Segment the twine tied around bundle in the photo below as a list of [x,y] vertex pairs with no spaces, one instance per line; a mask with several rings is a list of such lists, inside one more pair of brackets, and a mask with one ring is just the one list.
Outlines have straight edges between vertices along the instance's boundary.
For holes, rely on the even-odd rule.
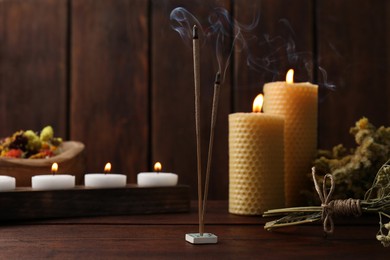
[[[315,187],[321,201],[321,206],[322,210],[321,217],[323,224],[324,232],[327,234],[332,234],[334,230],[333,216],[351,216],[359,217],[362,213],[359,199],[351,199],[351,198],[344,200],[331,200],[335,185],[333,177],[331,174],[326,174],[323,178],[323,184],[321,189],[316,179],[315,174],[315,166],[312,169],[312,175]],[[329,193],[326,187],[327,178],[330,180],[330,188]]]

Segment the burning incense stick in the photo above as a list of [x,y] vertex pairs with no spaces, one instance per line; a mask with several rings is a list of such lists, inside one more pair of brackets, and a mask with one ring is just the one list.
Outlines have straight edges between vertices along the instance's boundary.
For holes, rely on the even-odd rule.
[[[190,233],[186,234],[185,238],[187,242],[194,244],[213,244],[217,243],[218,239],[216,235],[209,233],[204,233],[204,223],[203,219],[204,213],[204,207],[202,201],[203,196],[202,194],[202,190],[201,147],[200,106],[200,67],[199,48],[198,33],[196,25],[194,25],[193,30],[193,49],[194,71],[195,98],[195,114],[196,132],[197,154],[197,166],[198,188],[198,206],[199,228],[199,233]],[[216,80],[216,84],[219,89],[219,80]],[[207,179],[205,186],[208,190],[208,181]],[[217,103],[215,97],[213,103]],[[213,106],[213,111],[217,109]],[[209,157],[211,154],[209,151]],[[207,199],[207,194],[205,199]],[[219,75],[217,78],[219,79]]]
[[202,216],[202,222],[204,225],[204,219],[206,208],[208,191],[209,185],[209,181],[211,165],[213,147],[214,139],[215,128],[217,116],[218,103],[219,99],[220,87],[220,72],[217,72],[214,84],[214,91],[212,107],[211,119],[210,132],[209,147],[208,154],[208,158],[206,170],[206,174],[203,203]]
[[204,225],[202,219],[202,186],[201,151],[201,140],[200,109],[200,68],[199,47],[199,43],[197,26],[195,24],[193,27],[193,52],[194,74],[195,98],[195,113],[196,135],[197,159],[197,168],[198,190],[198,205],[199,227],[199,232],[202,237],[204,230]]

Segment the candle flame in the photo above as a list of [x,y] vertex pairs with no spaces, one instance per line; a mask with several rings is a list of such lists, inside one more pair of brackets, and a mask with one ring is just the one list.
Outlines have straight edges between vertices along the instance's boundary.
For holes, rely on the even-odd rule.
[[290,84],[294,83],[294,71],[295,70],[291,69],[287,72],[286,77],[286,81],[289,85]]
[[254,99],[253,106],[253,112],[261,112],[262,106],[263,106],[264,98],[262,94],[260,94]]
[[111,170],[111,163],[110,162],[106,163],[106,164],[104,168],[104,172],[106,173],[109,173]]
[[156,172],[160,172],[162,170],[162,166],[160,162],[156,162],[154,165],[154,171]]
[[58,163],[53,163],[51,168],[51,172],[53,175],[57,173],[58,169]]

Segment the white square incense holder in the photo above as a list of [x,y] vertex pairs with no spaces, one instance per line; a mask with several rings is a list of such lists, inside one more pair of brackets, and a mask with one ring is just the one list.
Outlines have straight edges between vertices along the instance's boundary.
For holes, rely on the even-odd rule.
[[203,233],[203,235],[200,235],[200,233],[188,233],[190,234],[186,234],[185,238],[187,242],[191,243],[192,244],[216,244],[218,241],[218,237],[215,235],[211,233]]

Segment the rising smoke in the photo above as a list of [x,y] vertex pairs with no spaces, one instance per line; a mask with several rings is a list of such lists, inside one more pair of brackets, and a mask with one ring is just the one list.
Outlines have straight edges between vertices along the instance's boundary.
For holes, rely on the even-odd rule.
[[[192,29],[195,24],[199,29],[199,38],[203,47],[208,43],[212,43],[215,53],[215,58],[222,76],[222,80],[224,80],[234,52],[241,52],[241,56],[246,57],[246,64],[249,69],[257,73],[269,74],[273,80],[281,77],[290,68],[301,68],[306,73],[300,73],[300,75],[306,74],[306,78],[297,78],[297,81],[312,81],[314,65],[312,52],[306,51],[298,51],[295,42],[296,35],[287,18],[278,20],[279,35],[272,35],[265,33],[258,35],[255,33],[260,25],[260,14],[255,15],[250,24],[244,24],[234,19],[226,9],[219,7],[212,9],[207,18],[202,20],[207,21],[202,24],[196,16],[181,6],[171,10],[170,17],[172,29],[178,33],[186,45],[191,46],[192,40]],[[325,69],[318,67],[320,81],[319,85],[333,90],[335,86],[328,82]]]

